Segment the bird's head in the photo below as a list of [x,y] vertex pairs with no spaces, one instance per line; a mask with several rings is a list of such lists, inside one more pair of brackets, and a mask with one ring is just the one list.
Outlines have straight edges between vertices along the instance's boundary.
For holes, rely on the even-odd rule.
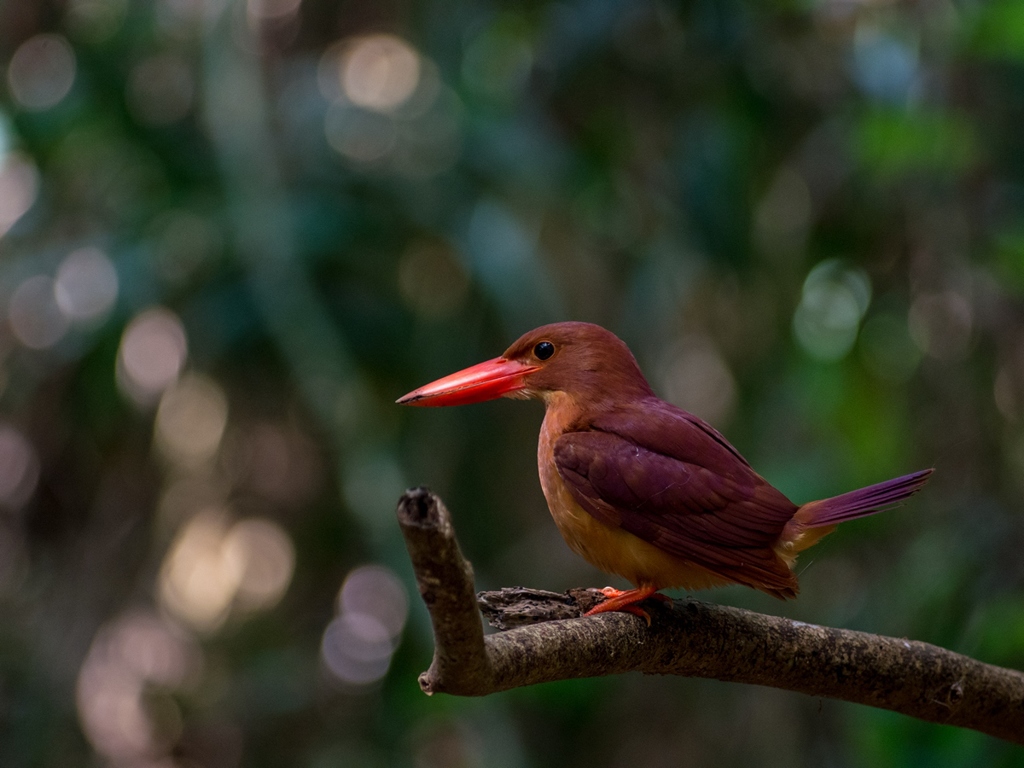
[[399,399],[397,403],[421,406],[443,406],[476,403],[503,397],[548,399],[552,393],[561,392],[588,403],[650,395],[651,391],[628,347],[615,335],[597,325],[579,322],[563,322],[540,327],[523,335],[499,357],[467,368],[419,388]]

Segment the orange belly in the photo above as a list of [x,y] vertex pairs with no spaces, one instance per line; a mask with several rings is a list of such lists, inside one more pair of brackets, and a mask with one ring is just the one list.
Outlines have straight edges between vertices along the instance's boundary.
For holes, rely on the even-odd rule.
[[626,531],[600,522],[577,503],[557,470],[554,460],[554,442],[576,420],[579,410],[564,393],[551,393],[551,398],[560,402],[549,402],[538,445],[538,462],[541,485],[554,521],[565,541],[572,550],[600,570],[623,577],[636,586],[653,586],[657,589],[674,588],[696,590],[725,585],[730,581],[700,566],[675,557]]

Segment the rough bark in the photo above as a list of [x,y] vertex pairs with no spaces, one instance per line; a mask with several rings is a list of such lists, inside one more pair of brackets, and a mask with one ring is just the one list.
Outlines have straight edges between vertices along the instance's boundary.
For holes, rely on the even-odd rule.
[[[667,604],[655,601],[643,604],[653,619],[649,628],[641,618],[627,613],[607,613],[585,618],[580,615],[603,597],[597,590],[580,589],[560,594],[518,587],[474,595],[472,569],[459,550],[447,509],[428,489],[408,490],[398,504],[398,517],[434,629],[436,649],[431,667],[418,678],[424,692],[476,696],[544,682],[638,671],[647,674],[670,674],[763,685],[888,709],[924,720],[973,729],[1015,743],[1024,744],[1024,672],[993,666],[927,643],[820,626],[689,599]],[[484,636],[480,611],[501,631]]]

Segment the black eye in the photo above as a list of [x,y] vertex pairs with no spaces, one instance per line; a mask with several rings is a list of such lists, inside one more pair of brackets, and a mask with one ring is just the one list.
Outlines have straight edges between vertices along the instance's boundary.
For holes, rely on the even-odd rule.
[[536,358],[543,361],[548,359],[555,353],[555,347],[550,341],[542,341],[537,344],[534,349],[534,354]]

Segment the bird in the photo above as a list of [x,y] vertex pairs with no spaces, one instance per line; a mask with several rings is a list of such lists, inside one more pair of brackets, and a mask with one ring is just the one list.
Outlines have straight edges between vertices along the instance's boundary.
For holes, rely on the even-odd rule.
[[934,469],[925,469],[833,497],[798,505],[764,479],[720,432],[697,416],[658,398],[626,344],[605,328],[585,322],[561,322],[539,327],[522,335],[501,356],[448,375],[398,398],[397,404],[420,406],[453,406],[505,398],[541,400],[546,406],[538,443],[539,482],[556,526],[571,550],[602,571],[626,579],[634,589],[603,588],[604,599],[584,615],[623,610],[651,619],[637,604],[653,596],[668,601],[659,590],[675,588],[692,591],[738,583],[782,599],[795,598],[800,587],[794,569],[798,553],[817,543],[840,523],[893,508],[921,489]]

